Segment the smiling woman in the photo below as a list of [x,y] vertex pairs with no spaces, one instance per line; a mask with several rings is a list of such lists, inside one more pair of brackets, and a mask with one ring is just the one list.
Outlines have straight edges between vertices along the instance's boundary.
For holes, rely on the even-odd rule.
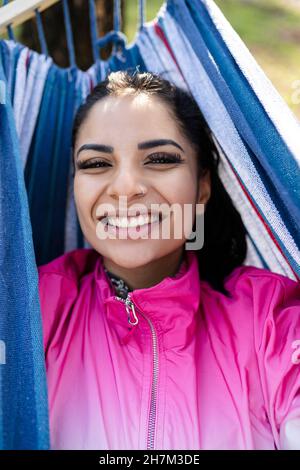
[[[300,380],[298,355],[300,291],[298,283],[265,269],[243,265],[247,250],[244,225],[218,175],[219,155],[210,132],[193,97],[173,84],[153,73],[130,73],[122,71],[109,74],[105,81],[98,84],[76,114],[73,130],[74,193],[77,212],[83,233],[92,248],[74,250],[38,268],[50,410],[51,448],[56,449],[275,449],[299,448]],[[186,241],[197,225],[198,215],[205,218],[203,247],[187,249]],[[191,209],[191,217],[185,217],[185,206]]]
[[[204,204],[206,212],[204,231],[205,245],[198,253],[203,279],[207,279],[217,289],[224,292],[223,278],[245,260],[246,252],[245,229],[240,216],[220,180],[217,171],[219,157],[209,130],[197,105],[190,95],[154,74],[146,74],[111,73],[105,81],[99,84],[78,111],[73,128],[73,149],[75,168],[74,190],[78,216],[86,239],[104,255],[106,268],[113,269],[133,286],[143,286],[148,271],[149,280],[147,286],[162,279],[167,274],[164,267],[168,256],[168,272],[174,272],[179,264],[185,239],[174,238],[174,232],[179,233],[185,206],[190,206],[193,219],[197,213],[197,205]],[[95,228],[97,208],[110,204],[115,214],[119,197],[127,197],[127,209],[122,211],[124,215],[137,203],[144,205],[144,212],[148,212],[151,205],[163,205],[168,208],[176,203],[182,210],[173,211],[169,222],[171,234],[165,239],[153,237],[147,243],[140,238],[130,243],[126,240],[99,240]],[[181,231],[188,237],[189,233],[195,230],[195,225],[190,227],[187,218]],[[143,197],[137,196],[143,191]]]

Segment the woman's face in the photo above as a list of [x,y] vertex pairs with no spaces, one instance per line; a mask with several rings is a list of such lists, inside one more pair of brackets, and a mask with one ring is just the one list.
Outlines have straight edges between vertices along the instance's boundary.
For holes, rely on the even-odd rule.
[[[210,193],[210,185],[207,179],[198,181],[197,172],[197,157],[189,142],[180,132],[166,105],[156,97],[139,94],[138,96],[128,95],[106,97],[94,105],[78,131],[74,151],[75,167],[74,188],[75,202],[80,223],[84,236],[93,248],[116,265],[132,269],[142,266],[182,249],[188,235],[191,232],[197,203],[206,203]],[[117,229],[114,225],[120,223],[119,215],[139,215],[134,209],[139,209],[140,213],[152,213],[154,219],[151,233],[146,219],[140,220],[141,231],[133,227]],[[109,228],[99,219],[106,214],[112,215]],[[184,206],[189,205],[191,220],[184,216]],[[162,211],[164,220],[155,223],[155,215]],[[131,217],[123,219],[123,225],[130,221],[135,222]],[[87,168],[77,166],[79,161],[91,167]],[[174,154],[180,157],[181,161],[174,160]],[[159,162],[163,157],[167,163]]]

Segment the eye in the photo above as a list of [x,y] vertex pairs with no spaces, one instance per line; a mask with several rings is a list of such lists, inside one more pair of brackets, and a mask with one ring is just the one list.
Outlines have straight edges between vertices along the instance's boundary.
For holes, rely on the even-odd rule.
[[149,160],[146,164],[152,163],[165,164],[180,163],[183,161],[181,155],[179,154],[173,154],[158,152],[160,153],[156,153],[149,156],[150,162]]
[[95,160],[81,161],[80,159],[77,163],[78,170],[79,169],[100,168],[111,166],[108,162],[101,160],[97,159]]

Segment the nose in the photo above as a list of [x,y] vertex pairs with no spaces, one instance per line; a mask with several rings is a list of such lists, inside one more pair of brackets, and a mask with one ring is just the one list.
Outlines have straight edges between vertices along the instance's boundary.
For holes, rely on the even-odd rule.
[[142,179],[138,172],[131,169],[132,168],[127,167],[119,170],[118,173],[115,173],[111,182],[107,188],[107,194],[112,198],[117,199],[121,196],[126,196],[128,200],[129,200],[137,196],[144,196],[147,192],[147,187],[142,181]]

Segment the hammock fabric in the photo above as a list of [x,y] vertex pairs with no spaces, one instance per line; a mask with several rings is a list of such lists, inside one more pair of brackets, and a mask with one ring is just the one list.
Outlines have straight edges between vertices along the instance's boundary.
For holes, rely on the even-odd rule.
[[[90,0],[91,31],[94,63],[87,71],[80,71],[76,65],[67,2],[63,2],[70,61],[69,69],[58,68],[47,54],[40,17],[37,17],[43,54],[39,54],[14,41],[13,32],[9,29],[9,40],[0,40],[0,200],[1,236],[0,249],[1,276],[0,298],[1,308],[0,339],[5,346],[5,364],[0,362],[0,449],[49,449],[47,396],[38,287],[37,267],[73,249],[89,246],[82,234],[76,214],[72,184],[70,143],[73,118],[78,107],[97,83],[105,78],[109,72],[117,70],[155,71],[193,94],[213,134],[221,155],[220,177],[241,215],[247,230],[248,253],[245,264],[263,267],[297,280],[300,276],[300,186],[299,175],[300,147],[296,140],[300,133],[299,123],[212,0],[171,0],[164,4],[153,21],[144,24],[143,2],[140,2],[140,27],[132,44],[127,46],[120,29],[119,3],[115,2],[115,31],[107,38],[98,39],[94,2]],[[99,60],[99,49],[108,40],[114,40],[113,54],[108,61]]]

